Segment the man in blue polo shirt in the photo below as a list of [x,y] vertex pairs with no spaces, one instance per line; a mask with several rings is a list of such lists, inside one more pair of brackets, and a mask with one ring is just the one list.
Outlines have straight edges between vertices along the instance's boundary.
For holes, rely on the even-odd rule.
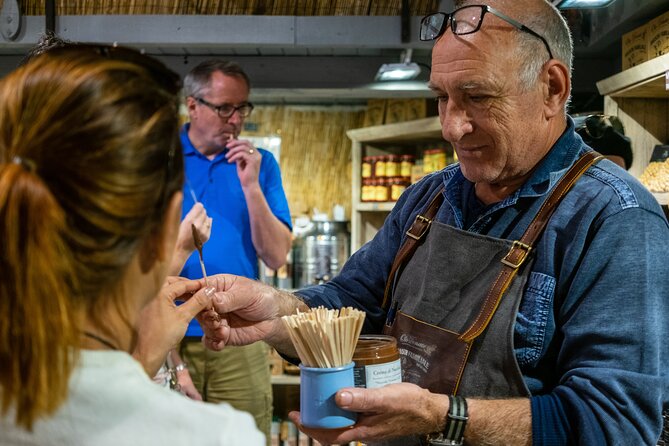
[[[291,245],[291,220],[277,162],[270,152],[254,147],[248,140],[238,139],[244,120],[254,109],[249,101],[249,78],[237,64],[220,60],[207,60],[198,65],[184,79],[184,90],[190,121],[182,129],[180,135],[184,153],[186,180],[184,188],[183,215],[187,214],[196,201],[202,203],[213,222],[210,238],[202,249],[207,274],[230,273],[254,279],[258,277],[258,258],[274,270],[284,264]],[[186,362],[195,387],[206,402],[226,401],[238,409],[250,412],[268,439],[271,421],[272,401],[269,366],[265,344],[257,343],[216,353],[205,349],[201,344],[202,330],[197,322],[193,321],[180,348],[182,359]],[[202,272],[196,252],[186,262],[180,275],[190,278],[202,278]]]

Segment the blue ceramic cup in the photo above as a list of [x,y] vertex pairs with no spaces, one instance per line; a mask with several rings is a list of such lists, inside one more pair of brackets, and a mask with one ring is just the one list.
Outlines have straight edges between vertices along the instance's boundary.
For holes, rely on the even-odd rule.
[[300,406],[301,422],[305,427],[325,429],[336,429],[350,426],[356,423],[356,413],[341,409],[336,405],[335,395],[338,390],[347,387],[354,387],[353,362],[347,365],[333,368],[317,368],[300,365]]

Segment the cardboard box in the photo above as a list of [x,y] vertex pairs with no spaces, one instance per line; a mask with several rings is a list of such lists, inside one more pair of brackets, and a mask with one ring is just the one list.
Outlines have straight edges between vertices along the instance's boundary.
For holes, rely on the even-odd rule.
[[407,121],[407,107],[406,100],[402,99],[387,99],[386,110],[385,123],[389,124]]
[[415,120],[437,115],[438,113],[436,100],[424,98],[415,98],[413,99],[389,99],[386,108],[386,115],[385,124]]
[[367,108],[365,112],[363,127],[382,125],[384,122],[386,110],[386,99],[370,99],[367,104]]
[[648,60],[665,54],[669,54],[669,11],[652,20],[646,25],[647,27],[646,39],[647,43],[647,56]]
[[648,25],[644,25],[630,32],[623,35],[622,42],[622,69],[624,70],[640,64],[648,60],[647,33]]

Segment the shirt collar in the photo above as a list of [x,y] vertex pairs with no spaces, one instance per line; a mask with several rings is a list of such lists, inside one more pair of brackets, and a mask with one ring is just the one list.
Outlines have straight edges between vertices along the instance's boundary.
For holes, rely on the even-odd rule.
[[[188,134],[190,127],[190,123],[186,122],[182,127],[180,131],[180,138],[182,146],[184,156],[197,156],[203,159],[208,159],[196,149],[190,140]],[[228,162],[224,155],[228,149],[225,150],[217,154],[215,158],[210,161],[215,162]]]
[[[550,191],[585,148],[582,139],[576,133],[573,119],[568,116],[566,129],[537,167],[528,180],[515,192],[494,206],[491,210],[515,204],[520,197],[535,197],[543,195]],[[453,203],[459,203],[462,189],[462,184],[468,181],[462,174],[458,164],[443,170],[443,180],[447,198]]]

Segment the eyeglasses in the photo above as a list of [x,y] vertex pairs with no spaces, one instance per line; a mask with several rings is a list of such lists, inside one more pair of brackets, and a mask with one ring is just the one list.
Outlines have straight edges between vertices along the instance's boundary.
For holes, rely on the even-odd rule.
[[546,39],[528,27],[509,17],[497,10],[486,5],[469,5],[457,9],[450,13],[438,12],[427,15],[421,20],[420,35],[420,40],[425,41],[435,40],[444,33],[450,19],[450,27],[454,35],[463,35],[475,33],[480,29],[484,16],[489,12],[513,26],[519,30],[532,35],[540,39],[545,46],[551,59],[554,57]]
[[611,128],[622,135],[625,135],[623,124],[617,116],[597,114],[595,115],[590,115],[584,118],[574,118],[575,122],[576,130],[581,136],[586,136],[592,139],[599,139],[603,137],[607,129]]
[[154,81],[167,92],[174,95],[178,94],[182,86],[181,78],[177,73],[166,67],[163,63],[156,59],[132,48],[120,46],[77,43],[69,43],[60,47],[52,48],[46,51],[50,55],[54,55],[78,53],[84,54],[89,52],[111,60],[117,60],[131,63],[139,66],[145,69]]
[[241,117],[245,118],[250,115],[254,108],[253,104],[249,102],[243,103],[237,106],[231,104],[227,104],[215,105],[199,97],[193,97],[197,102],[201,104],[206,106],[217,113],[220,118],[225,119],[230,118],[236,110]]

